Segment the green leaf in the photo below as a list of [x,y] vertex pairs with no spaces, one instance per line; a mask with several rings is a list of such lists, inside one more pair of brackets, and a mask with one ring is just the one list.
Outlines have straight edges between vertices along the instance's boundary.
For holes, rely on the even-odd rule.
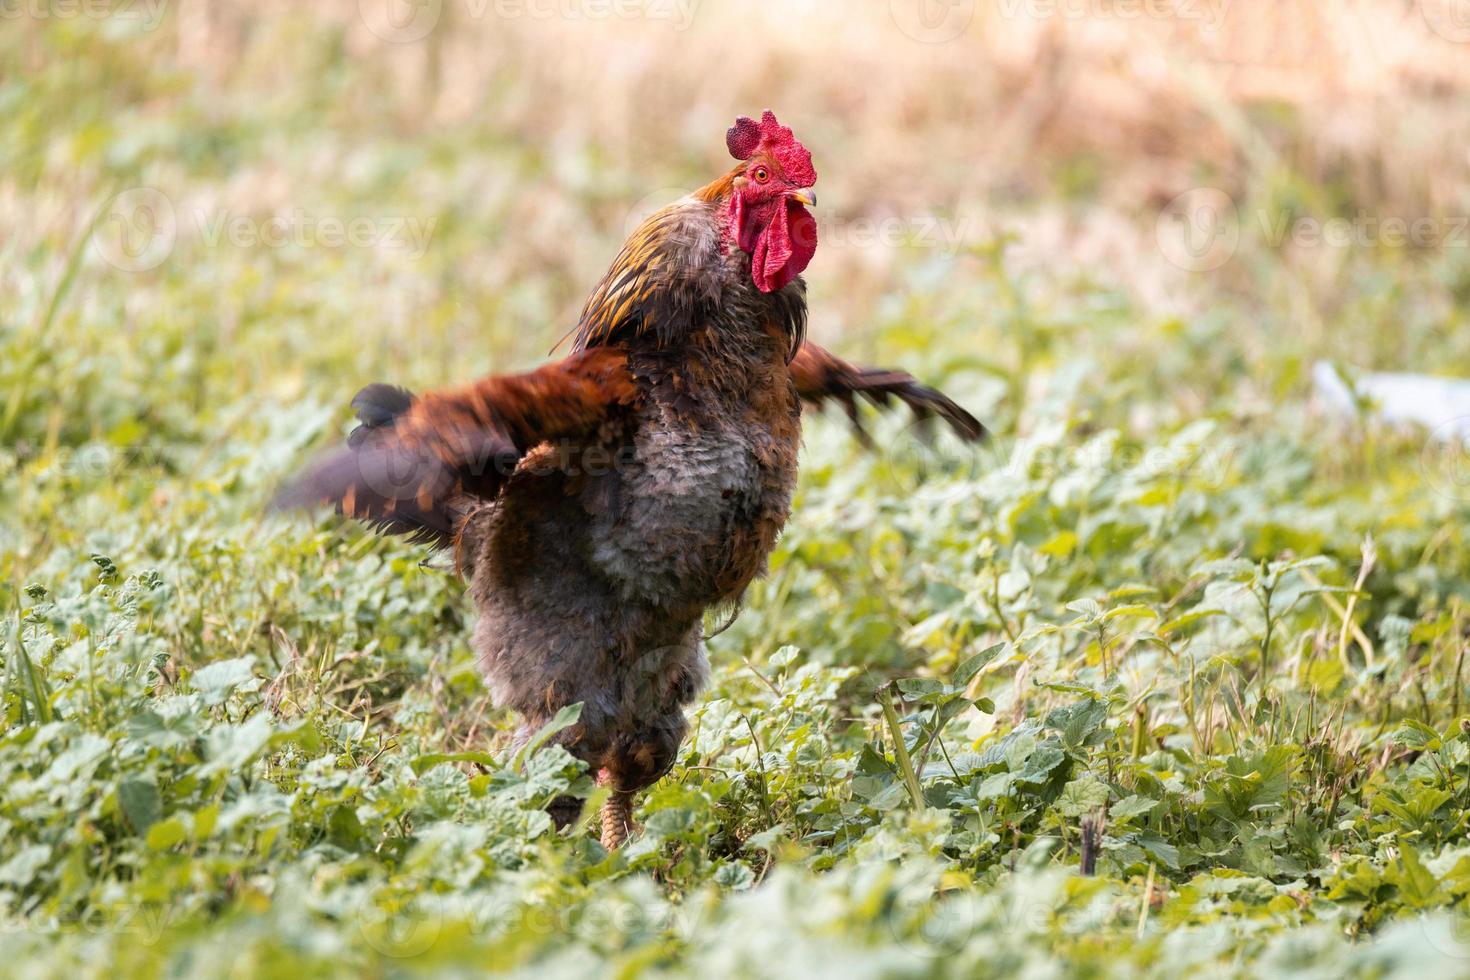
[[1450,896],[1441,891],[1438,880],[1422,863],[1416,849],[1405,838],[1399,838],[1400,859],[1388,874],[1389,880],[1398,887],[1400,896],[1411,908],[1422,909],[1450,901]]
[[1071,705],[1055,709],[1048,714],[1046,720],[1047,727],[1060,730],[1063,744],[1073,751],[1080,751],[1101,728],[1108,718],[1108,707],[1106,702],[1095,698],[1087,698]]
[[747,850],[756,850],[768,852],[774,851],[781,841],[785,839],[786,831],[786,824],[780,823],[753,835],[746,839],[743,846]]
[[1102,617],[1102,622],[1109,622],[1123,617],[1144,618],[1158,618],[1158,613],[1152,608],[1147,605],[1137,604],[1114,607],[1108,610]]
[[410,766],[415,775],[421,775],[435,766],[447,763],[467,762],[488,768],[498,767],[498,761],[491,753],[480,751],[465,751],[452,753],[428,753],[417,756],[410,761]]
[[1024,767],[1015,774],[1018,781],[1034,783],[1044,782],[1057,769],[1064,764],[1067,758],[1066,753],[1057,745],[1048,742],[1039,745],[1027,757]]
[[957,666],[953,683],[956,688],[966,688],[977,674],[986,666],[1007,650],[1009,643],[997,643],[964,660]]
[[1142,834],[1132,841],[1158,862],[1172,870],[1178,870],[1180,866],[1180,850],[1157,835]]
[[583,707],[581,701],[574,704],[562,707],[552,719],[540,728],[516,756],[511,768],[519,768],[526,758],[533,754],[555,735],[573,726],[578,722]]
[[1080,599],[1067,603],[1066,609],[1079,615],[1082,621],[1096,621],[1103,611],[1101,606],[1095,599]]
[[193,689],[201,694],[205,703],[212,706],[222,704],[236,689],[246,685],[254,686],[260,682],[253,676],[254,657],[246,656],[213,663],[201,668],[194,673],[190,682]]
[[327,828],[328,838],[336,845],[348,850],[358,850],[364,839],[364,829],[354,809],[347,805],[340,805],[332,808],[328,817]]
[[1248,581],[1253,578],[1257,570],[1257,566],[1252,562],[1237,558],[1212,560],[1196,566],[1193,570],[1193,574],[1205,576],[1212,578],[1222,578],[1240,582]]
[[1107,786],[1091,776],[1069,781],[1064,787],[1055,805],[1064,816],[1075,818],[1100,810],[1108,801],[1109,793]]
[[10,673],[21,677],[23,681],[22,703],[28,701],[43,724],[50,723],[54,717],[51,702],[51,694],[44,677],[36,668],[31,660],[24,644],[21,622],[17,613],[13,633],[14,658],[16,666]]
[[714,878],[715,883],[723,888],[739,891],[749,889],[755,882],[755,876],[749,866],[739,861],[730,861],[719,866],[715,873]]
[[161,802],[158,787],[152,779],[129,778],[122,781],[118,788],[119,805],[135,833],[144,834],[158,819],[161,812]]
[[1078,543],[1078,536],[1073,530],[1062,530],[1038,547],[1038,551],[1042,554],[1060,557],[1066,557],[1070,555],[1076,550]]
[[51,846],[43,844],[31,844],[18,848],[0,866],[0,882],[22,887],[30,885],[37,874],[51,859]]
[[906,678],[897,680],[896,685],[906,700],[913,701],[922,700],[930,696],[945,692],[946,686],[943,682],[932,678]]
[[1439,748],[1441,736],[1437,730],[1416,719],[1405,719],[1401,723],[1399,728],[1393,733],[1392,738],[1395,743],[1412,748],[1433,750]]
[[1166,636],[1177,633],[1209,617],[1225,615],[1223,610],[1216,608],[1198,608],[1164,621],[1157,628],[1157,633]]
[[146,842],[149,849],[155,851],[162,851],[167,850],[184,841],[188,835],[187,829],[182,821],[177,817],[170,818],[153,824],[146,834]]
[[1159,801],[1136,795],[1130,795],[1113,804],[1109,808],[1109,819],[1119,823],[1129,821],[1137,817],[1146,815],[1159,805]]

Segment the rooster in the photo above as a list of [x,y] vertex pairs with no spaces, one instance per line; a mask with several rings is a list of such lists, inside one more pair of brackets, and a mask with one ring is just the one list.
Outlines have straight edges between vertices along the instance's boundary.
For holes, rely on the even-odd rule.
[[[363,389],[353,401],[360,423],[345,447],[318,460],[279,494],[278,506],[330,505],[382,532],[404,534],[451,551],[479,612],[474,642],[495,703],[522,716],[514,744],[523,745],[562,708],[581,703],[578,721],[553,737],[610,788],[601,816],[602,842],[611,851],[628,838],[635,795],[670,769],[688,727],[683,713],[709,677],[702,624],[707,609],[734,606],[765,564],[789,515],[797,475],[802,403],[837,402],[857,424],[859,400],[905,403],[920,419],[940,418],[968,441],[985,431],[970,413],[902,371],[860,369],[805,340],[806,290],[801,274],[816,252],[815,171],[808,150],[768,110],[760,122],[742,116],[726,135],[737,167],[648,218],[628,239],[582,311],[570,356],[534,370],[419,395],[379,383]],[[581,802],[566,796],[548,807],[559,828],[576,821]]]

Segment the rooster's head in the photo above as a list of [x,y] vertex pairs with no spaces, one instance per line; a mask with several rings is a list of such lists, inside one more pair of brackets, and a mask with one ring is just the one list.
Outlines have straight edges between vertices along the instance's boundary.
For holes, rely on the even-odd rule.
[[733,181],[729,210],[731,240],[751,256],[751,275],[758,289],[770,293],[786,286],[807,267],[815,252],[817,241],[816,221],[806,207],[816,205],[815,174],[810,153],[768,109],[759,123],[743,116],[727,131],[727,145],[732,155],[743,163]]

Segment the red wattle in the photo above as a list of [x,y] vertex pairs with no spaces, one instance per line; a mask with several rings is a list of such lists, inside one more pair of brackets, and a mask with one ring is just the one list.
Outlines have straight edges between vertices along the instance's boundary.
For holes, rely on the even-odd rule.
[[754,248],[746,248],[750,228],[742,228],[741,247],[751,253],[752,276],[758,288],[764,292],[773,292],[784,288],[807,267],[815,253],[817,242],[817,231],[815,219],[805,208],[788,200],[776,208],[769,223],[755,235]]

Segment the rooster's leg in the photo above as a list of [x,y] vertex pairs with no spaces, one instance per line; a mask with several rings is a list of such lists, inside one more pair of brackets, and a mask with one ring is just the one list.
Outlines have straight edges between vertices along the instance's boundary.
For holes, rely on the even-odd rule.
[[611,787],[611,794],[602,806],[601,813],[601,842],[606,849],[610,851],[621,847],[634,828],[632,819],[633,801],[633,791],[618,788],[610,771],[604,768],[598,772],[597,783]]
[[688,727],[681,710],[674,708],[651,724],[618,735],[612,742],[598,776],[598,784],[610,786],[612,791],[601,811],[602,843],[609,851],[621,846],[637,828],[632,819],[634,794],[652,785],[671,768]]
[[601,809],[601,844],[609,851],[617,849],[625,843],[630,833],[634,829],[632,817],[633,805],[633,792],[624,790],[614,789]]

